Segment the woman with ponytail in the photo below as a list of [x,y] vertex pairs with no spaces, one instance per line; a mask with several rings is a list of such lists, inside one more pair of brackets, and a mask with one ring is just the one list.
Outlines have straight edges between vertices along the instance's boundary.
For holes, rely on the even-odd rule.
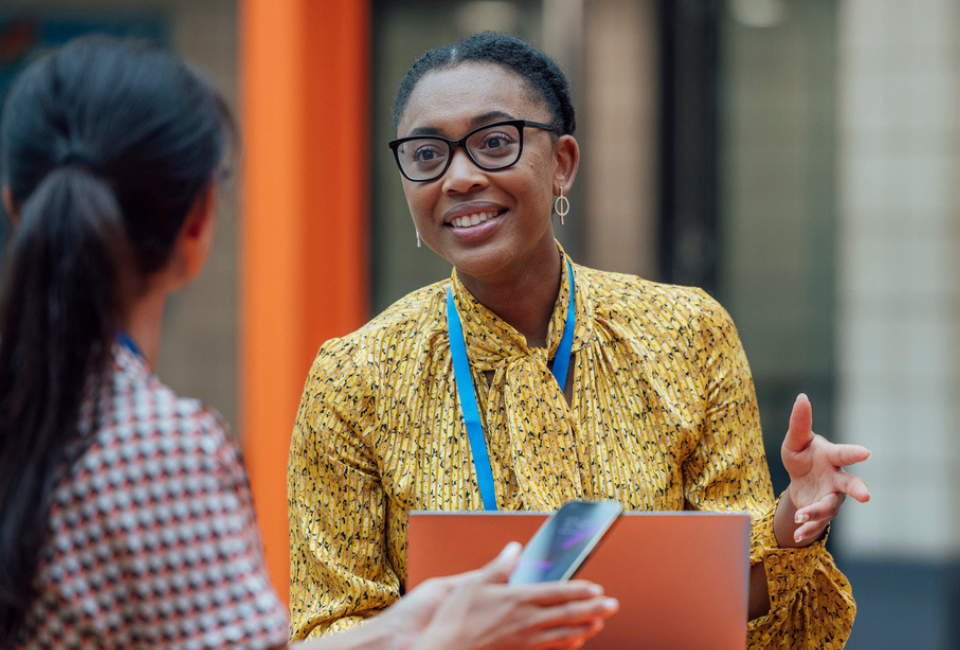
[[[5,105],[0,136],[0,176],[4,206],[14,225],[0,290],[0,648],[266,648],[286,645],[287,616],[267,578],[247,480],[237,446],[214,411],[172,393],[151,371],[158,353],[164,305],[169,294],[192,281],[204,266],[212,242],[217,170],[229,145],[231,120],[221,96],[178,58],[141,42],[90,37],[79,39],[29,67],[15,85]],[[518,588],[503,585],[516,559],[515,547],[478,572],[430,582],[358,630],[318,643],[321,648],[567,648],[595,633],[615,607],[586,582]]]

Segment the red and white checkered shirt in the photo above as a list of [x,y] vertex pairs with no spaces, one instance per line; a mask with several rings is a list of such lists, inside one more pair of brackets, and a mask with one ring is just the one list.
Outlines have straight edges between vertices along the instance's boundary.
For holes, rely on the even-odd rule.
[[[51,534],[41,554],[36,583],[39,593],[22,630],[17,647],[70,649],[203,648],[266,648],[287,642],[287,614],[271,586],[266,570],[247,477],[238,447],[217,415],[194,400],[180,398],[160,382],[135,352],[116,344],[111,391],[102,391],[100,425],[90,446],[56,490],[50,515]],[[91,418],[93,404],[88,399],[80,418]]]

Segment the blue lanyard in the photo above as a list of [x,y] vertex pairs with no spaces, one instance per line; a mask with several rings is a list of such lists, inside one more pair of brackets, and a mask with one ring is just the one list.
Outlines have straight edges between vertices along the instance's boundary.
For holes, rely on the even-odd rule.
[[[496,499],[492,471],[473,384],[461,321],[455,305],[452,287],[449,287],[447,298],[447,308],[448,328],[455,379],[463,418],[467,431],[474,466],[476,471],[484,509],[494,511],[498,509]],[[555,356],[552,372],[557,381],[562,393],[565,387],[572,351],[572,346],[575,327],[575,298],[572,266],[567,262],[570,297],[567,316],[562,337]]]
[[140,359],[145,359],[144,355],[141,352],[136,344],[127,332],[123,330],[118,330],[116,334],[116,341],[132,352]]

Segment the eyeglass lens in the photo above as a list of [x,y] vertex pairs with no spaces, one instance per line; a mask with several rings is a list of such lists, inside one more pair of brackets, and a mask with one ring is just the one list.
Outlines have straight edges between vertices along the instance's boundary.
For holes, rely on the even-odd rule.
[[[515,125],[491,125],[493,126],[474,132],[468,137],[465,146],[470,157],[479,166],[486,169],[496,169],[510,166],[517,161],[521,150],[521,132]],[[424,137],[403,142],[397,149],[397,157],[405,174],[413,180],[425,180],[438,177],[445,171],[452,153],[452,146],[447,140],[431,137]]]

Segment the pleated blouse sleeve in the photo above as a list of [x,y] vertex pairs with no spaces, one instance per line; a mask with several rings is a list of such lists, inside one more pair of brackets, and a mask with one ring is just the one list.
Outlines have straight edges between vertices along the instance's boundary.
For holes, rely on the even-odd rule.
[[766,574],[771,606],[768,614],[748,623],[748,646],[751,650],[763,648],[842,648],[850,634],[856,610],[850,585],[820,541],[804,549],[783,549],[778,546],[773,533],[773,517],[776,506],[765,457],[753,381],[735,326],[726,311],[705,293],[699,292],[704,301],[692,320],[692,354],[702,379],[703,415],[700,440],[684,465],[685,497],[692,508],[707,511],[743,510],[752,516],[751,564],[763,563]]
[[322,346],[307,379],[291,441],[288,471],[288,492],[291,557],[290,622],[292,639],[314,637],[348,628],[389,605],[399,597],[399,581],[385,555],[385,495],[379,479],[375,455],[365,441],[374,426],[377,378],[375,369],[355,339],[333,339]]

